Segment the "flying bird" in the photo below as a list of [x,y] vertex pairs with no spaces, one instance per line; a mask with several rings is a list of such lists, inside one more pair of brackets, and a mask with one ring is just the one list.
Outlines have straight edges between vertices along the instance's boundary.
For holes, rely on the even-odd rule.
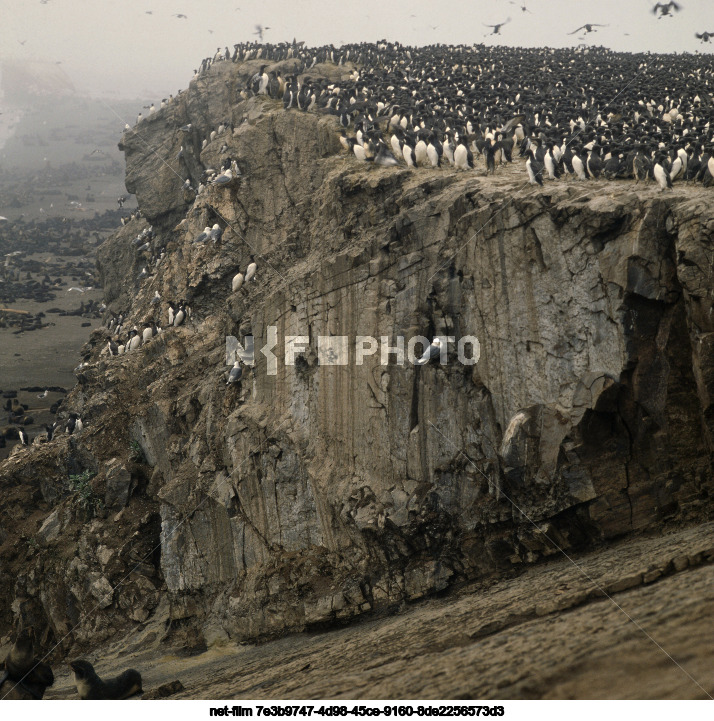
[[483,24],[484,26],[494,28],[491,34],[500,34],[500,28],[502,27],[509,22],[510,22],[511,18],[509,16],[504,22],[497,24],[493,25],[487,24]]
[[600,24],[594,23],[589,23],[591,24],[586,24],[580,27],[574,31],[567,34],[570,35],[575,34],[581,30],[585,30],[586,34],[591,32],[595,32],[597,31],[592,29],[595,27],[606,27],[607,25]]
[[705,32],[701,34],[697,33],[695,33],[695,37],[696,37],[701,40],[702,43],[709,43],[711,38],[714,37],[714,31],[712,32]]
[[[523,3],[520,7],[523,13],[527,12],[531,14],[533,13],[526,7],[525,3]],[[515,5],[517,3],[513,0],[509,0],[510,4]]]
[[667,16],[672,17],[671,12],[672,10],[679,11],[682,7],[673,0],[668,1],[670,2],[663,3],[657,2],[652,9],[652,14],[657,14],[659,9],[660,15],[658,19]]
[[268,26],[263,27],[262,25],[258,24],[256,25],[255,26],[255,30],[254,35],[258,35],[261,42],[263,41],[263,33],[271,28]]
[[501,128],[500,133],[506,134],[523,122],[526,118],[526,115],[520,114],[515,116],[511,119]]
[[187,19],[187,16],[184,14],[180,14],[180,13],[178,14],[173,14],[173,17],[175,17],[179,19]]

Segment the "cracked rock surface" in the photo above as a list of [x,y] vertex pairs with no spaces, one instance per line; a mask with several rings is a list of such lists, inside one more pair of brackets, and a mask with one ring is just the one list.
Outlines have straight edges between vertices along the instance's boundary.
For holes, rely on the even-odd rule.
[[[203,654],[186,658],[185,651],[157,641],[163,629],[150,624],[119,647],[107,646],[97,660],[100,670],[131,666],[141,669],[147,695],[168,681],[179,680],[184,688],[170,698],[267,699],[488,699],[705,698],[714,691],[712,668],[714,641],[711,610],[714,599],[714,524],[657,537],[623,541],[589,554],[575,554],[571,561],[560,556],[499,583],[468,585],[446,598],[425,600],[392,617],[369,621],[325,633],[302,634],[255,646],[218,645]],[[48,697],[74,698],[74,689],[67,674],[62,674]]]

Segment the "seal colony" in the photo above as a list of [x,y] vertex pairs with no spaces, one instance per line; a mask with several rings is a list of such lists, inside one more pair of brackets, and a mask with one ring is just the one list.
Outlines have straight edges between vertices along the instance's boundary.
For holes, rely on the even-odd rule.
[[[46,689],[54,684],[54,675],[49,665],[35,657],[32,629],[25,628],[18,633],[15,642],[0,667],[0,700],[38,700],[43,698]],[[69,663],[74,675],[75,684],[79,698],[85,700],[118,700],[127,699],[143,693],[141,674],[134,669],[126,670],[116,677],[105,681],[98,676],[91,663],[81,658]]]

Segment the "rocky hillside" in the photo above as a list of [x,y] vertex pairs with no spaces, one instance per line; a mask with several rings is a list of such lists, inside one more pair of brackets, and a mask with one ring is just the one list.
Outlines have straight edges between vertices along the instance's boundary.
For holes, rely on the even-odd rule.
[[[562,182],[531,190],[521,160],[492,178],[446,169],[377,168],[341,154],[338,123],[330,116],[292,111],[267,98],[243,99],[239,91],[261,63],[219,63],[170,104],[123,135],[127,184],[146,218],[125,225],[99,249],[99,265],[109,309],[127,314],[126,328],[153,320],[167,327],[167,301],[186,299],[193,313],[181,327],[168,327],[138,350],[118,358],[106,355],[109,330],[94,333],[64,411],[80,413],[85,430],[15,454],[0,467],[0,633],[30,623],[64,656],[159,619],[172,640],[199,650],[221,639],[250,640],[338,624],[364,614],[386,611],[466,581],[503,576],[559,552],[595,548],[615,538],[711,519],[713,437],[712,190],[682,186],[667,194],[628,182]],[[461,365],[451,344],[448,365],[381,364],[379,352],[354,363],[356,337],[477,336],[482,353],[477,365]],[[271,342],[277,332],[275,376],[261,352],[239,388],[226,386],[226,336],[254,337],[256,350]],[[227,187],[209,186],[197,196],[181,188],[227,156],[236,160],[242,176]],[[150,223],[166,255],[146,279],[138,278],[147,261],[131,241]],[[318,363],[318,336],[348,336],[349,365]],[[284,364],[284,336],[307,336],[307,349],[292,366]],[[230,281],[254,254],[259,266],[256,279],[233,294]],[[225,230],[220,243],[193,243],[204,227],[217,223]],[[346,68],[312,67],[310,76],[339,80]],[[223,121],[234,126],[201,149],[201,140]]]

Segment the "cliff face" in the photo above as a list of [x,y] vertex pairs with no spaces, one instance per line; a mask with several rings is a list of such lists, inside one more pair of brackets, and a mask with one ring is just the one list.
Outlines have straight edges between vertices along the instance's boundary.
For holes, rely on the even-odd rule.
[[[709,191],[681,186],[668,195],[630,182],[562,182],[531,190],[520,162],[491,178],[448,170],[379,168],[342,156],[334,118],[291,111],[268,99],[241,100],[238,91],[260,63],[218,64],[171,104],[123,136],[128,184],[167,255],[147,280],[136,279],[145,262],[130,243],[146,223],[134,220],[98,251],[107,301],[137,324],[160,316],[151,299],[157,289],[163,300],[159,325],[166,325],[166,300],[189,299],[193,316],[180,328],[167,328],[138,351],[112,359],[100,354],[107,338],[96,332],[68,408],[80,412],[87,428],[81,434],[11,458],[2,470],[1,486],[26,488],[40,453],[65,464],[46,463],[40,509],[23,529],[54,515],[62,533],[41,536],[40,550],[13,556],[11,562],[37,570],[1,598],[4,619],[44,615],[55,639],[78,623],[72,637],[81,643],[161,612],[198,645],[224,636],[246,639],[327,624],[442,590],[455,582],[500,572],[556,553],[642,530],[706,518],[712,491],[712,236],[714,220]],[[452,343],[447,365],[381,364],[379,351],[355,364],[356,338],[477,336],[482,354],[476,366],[459,363]],[[276,375],[261,352],[240,390],[226,386],[225,338],[254,336],[256,350],[271,343],[270,328],[277,328]],[[97,470],[91,486],[110,511],[92,521],[78,513],[66,486],[68,459],[81,456],[76,467]],[[210,187],[194,200],[180,186],[227,155],[237,160],[242,177],[227,188]],[[348,336],[349,364],[327,365],[318,361],[318,336]],[[233,294],[230,281],[254,254],[260,267],[255,281]],[[284,364],[285,336],[307,336],[307,349],[292,366]],[[193,244],[205,224],[225,228],[221,243]],[[225,120],[236,127],[199,150],[202,138]],[[146,462],[129,461],[130,441],[138,441]],[[325,66],[309,74],[339,79],[341,69]],[[130,591],[110,591],[128,572],[134,585]],[[71,561],[56,549],[78,544],[79,554]],[[3,516],[5,550],[14,536]],[[74,585],[62,575],[70,567],[77,577]]]

